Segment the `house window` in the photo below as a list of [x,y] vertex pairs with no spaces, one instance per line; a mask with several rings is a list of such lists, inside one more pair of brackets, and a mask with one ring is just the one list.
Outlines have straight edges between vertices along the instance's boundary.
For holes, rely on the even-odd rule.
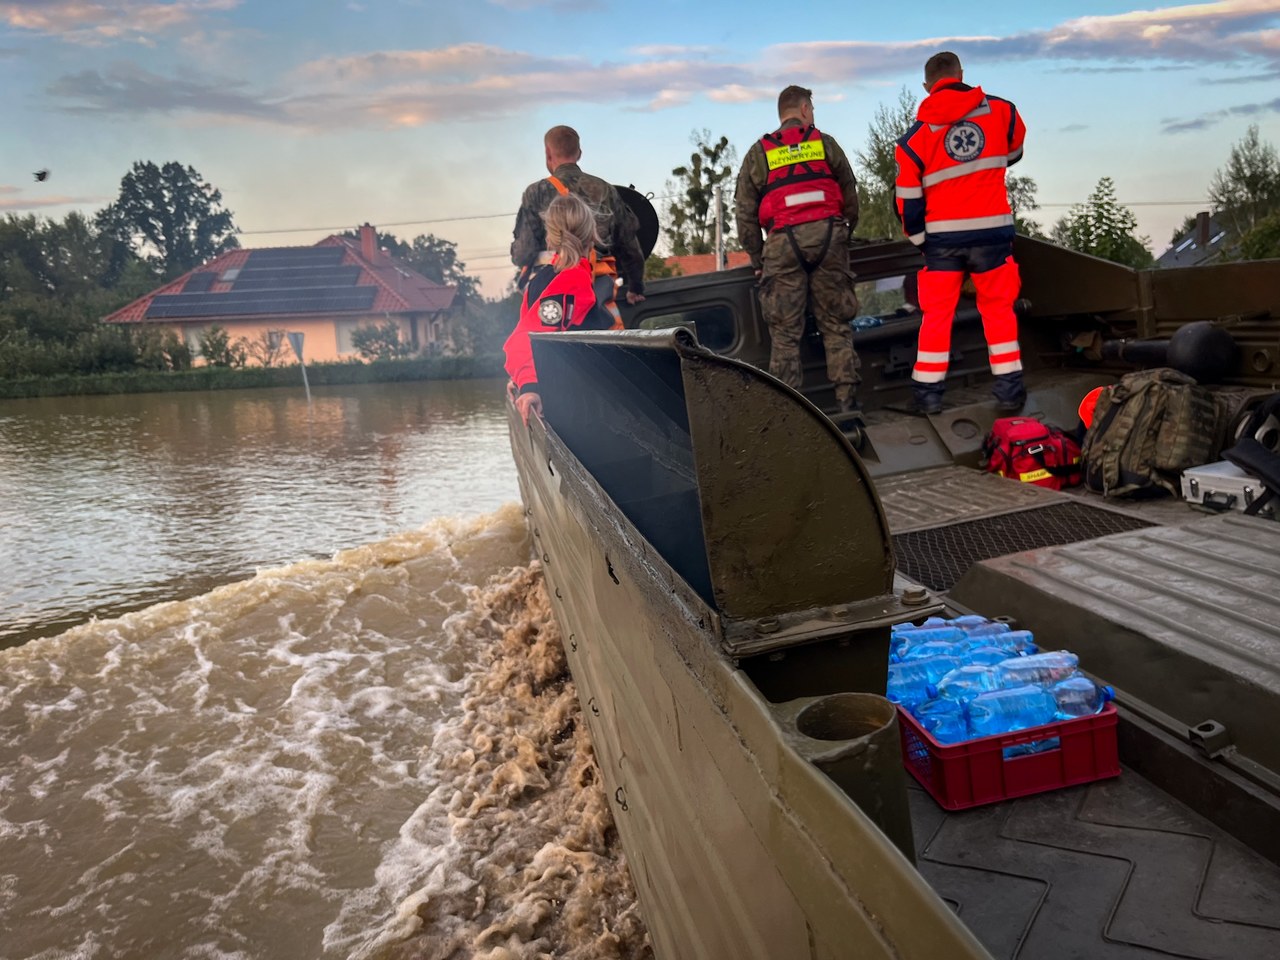
[[230,267],[223,272],[219,278],[220,282],[230,282],[235,280],[238,278],[241,268],[239,267]]
[[736,330],[732,308],[725,303],[684,311],[659,315],[646,318],[639,325],[645,329],[666,329],[679,326],[692,326],[695,331],[699,344],[715,352],[723,352],[732,347],[736,339]]
[[278,330],[271,330],[267,332],[268,349],[273,353],[281,349],[285,335],[285,331],[276,329]]

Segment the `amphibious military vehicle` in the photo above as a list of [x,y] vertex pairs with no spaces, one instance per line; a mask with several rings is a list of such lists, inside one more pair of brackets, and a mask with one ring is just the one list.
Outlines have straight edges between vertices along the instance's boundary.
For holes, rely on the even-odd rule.
[[[1177,499],[1124,501],[1008,480],[978,469],[983,440],[996,417],[979,318],[970,301],[957,312],[945,409],[932,417],[912,412],[909,379],[919,321],[909,294],[920,256],[908,243],[883,241],[851,249],[863,309],[854,322],[866,422],[838,421],[817,336],[805,337],[806,384],[796,392],[766,375],[768,343],[749,268],[653,282],[647,300],[626,312],[627,332],[535,336],[546,420],[511,421],[511,440],[535,543],[654,948],[660,958],[1027,957],[1280,957],[1280,522],[1233,512],[1210,516]],[[1074,650],[1089,673],[1116,687],[1120,776],[950,813],[905,774],[894,709],[884,699],[890,626],[937,613],[1004,616],[1033,631],[1043,647]],[[1023,413],[1071,429],[1082,395],[1143,363],[1188,362],[1240,411],[1280,382],[1280,261],[1139,272],[1020,237],[1015,250],[1023,272],[1020,331],[1029,397]],[[1214,332],[1188,349],[1184,327]]]

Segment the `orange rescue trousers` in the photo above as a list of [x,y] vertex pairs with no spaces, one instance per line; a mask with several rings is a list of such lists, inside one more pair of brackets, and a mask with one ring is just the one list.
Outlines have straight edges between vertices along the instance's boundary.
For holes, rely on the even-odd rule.
[[[918,272],[918,294],[922,317],[917,357],[912,376],[915,381],[926,384],[940,384],[947,375],[950,352],[951,328],[966,271],[962,269],[932,269],[926,266]],[[1010,374],[1022,370],[1014,305],[1020,289],[1019,270],[1011,255],[991,270],[970,273],[977,293],[977,306],[982,319],[992,373],[996,375]]]

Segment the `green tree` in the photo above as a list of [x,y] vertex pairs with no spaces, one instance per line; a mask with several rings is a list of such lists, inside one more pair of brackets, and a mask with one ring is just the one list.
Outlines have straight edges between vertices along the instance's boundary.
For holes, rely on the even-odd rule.
[[523,296],[522,292],[514,290],[503,297],[491,300],[484,300],[468,309],[460,329],[462,336],[458,345],[462,352],[478,356],[502,356],[504,342],[516,325],[520,312]]
[[138,161],[122,179],[118,199],[99,213],[98,224],[103,231],[129,244],[138,254],[146,257],[165,278],[172,278],[239,244],[232,213],[224,208],[220,191],[205,182],[195,168],[170,161],[159,167],[155,163]]
[[481,299],[478,290],[478,279],[465,273],[466,264],[458,259],[456,244],[429,234],[416,236],[411,242],[408,253],[402,258],[410,267],[435,282],[456,287],[456,299],[464,304],[476,303]]
[[1009,174],[1006,178],[1006,188],[1017,231],[1028,236],[1047,239],[1039,223],[1028,218],[1027,214],[1040,208],[1036,196],[1038,186],[1034,178]]
[[1261,141],[1257,124],[1250,126],[1245,136],[1233,146],[1227,164],[1215,172],[1209,188],[1210,205],[1219,222],[1236,238],[1242,238],[1266,217],[1280,207],[1280,159],[1274,146]]
[[665,193],[671,198],[666,209],[668,223],[663,229],[672,255],[681,255],[714,253],[716,212],[715,207],[716,187],[723,187],[720,203],[720,214],[726,251],[736,246],[732,236],[734,222],[729,207],[732,196],[732,183],[737,160],[736,151],[725,135],[712,143],[709,129],[693,130],[690,139],[695,148],[688,163],[674,168],[671,173],[677,180],[667,182]]
[[900,91],[896,103],[880,104],[869,127],[866,148],[855,152],[855,169],[858,181],[859,201],[859,221],[854,235],[871,239],[899,237],[902,233],[895,206],[895,187],[896,177],[895,148],[897,139],[905,133],[915,121],[917,100],[905,85]]
[[410,345],[401,341],[399,324],[392,320],[388,320],[380,324],[372,325],[361,325],[352,332],[352,344],[363,359],[368,361],[396,359],[407,356],[411,350]]
[[219,325],[214,324],[199,337],[200,353],[210,366],[223,367],[243,367],[247,359],[247,347],[244,338],[238,338],[232,342],[228,331]]
[[245,348],[248,356],[256,361],[263,367],[272,367],[284,357],[287,340],[287,332],[283,329],[262,330],[256,337],[246,340]]
[[683,273],[678,266],[668,266],[664,257],[655,253],[649,255],[645,262],[644,275],[645,280],[661,279],[679,275]]
[[1244,260],[1280,259],[1280,211],[1272,213],[1258,222],[1241,240],[1239,250],[1240,255]]
[[1067,248],[1137,268],[1146,268],[1154,262],[1149,247],[1149,239],[1135,236],[1137,224],[1135,215],[1116,200],[1113,181],[1108,177],[1102,177],[1085,203],[1076,205],[1054,225],[1050,236],[1053,241]]

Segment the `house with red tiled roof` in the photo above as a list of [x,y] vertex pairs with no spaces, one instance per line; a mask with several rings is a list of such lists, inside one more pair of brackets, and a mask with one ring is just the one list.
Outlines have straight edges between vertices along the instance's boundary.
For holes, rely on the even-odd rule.
[[[682,276],[716,271],[715,253],[666,257],[663,262],[676,276]],[[726,256],[726,264],[725,269],[730,269],[751,264],[749,256],[745,251],[727,251]]]
[[457,289],[431,281],[378,248],[375,228],[365,223],[356,238],[333,235],[311,246],[230,250],[105,317],[107,323],[160,325],[174,330],[198,354],[202,338],[215,325],[226,331],[230,340],[283,344],[287,333],[299,332],[304,335],[304,358],[310,363],[358,358],[351,338],[357,329],[394,322],[414,354],[452,353],[454,346],[449,323]]

